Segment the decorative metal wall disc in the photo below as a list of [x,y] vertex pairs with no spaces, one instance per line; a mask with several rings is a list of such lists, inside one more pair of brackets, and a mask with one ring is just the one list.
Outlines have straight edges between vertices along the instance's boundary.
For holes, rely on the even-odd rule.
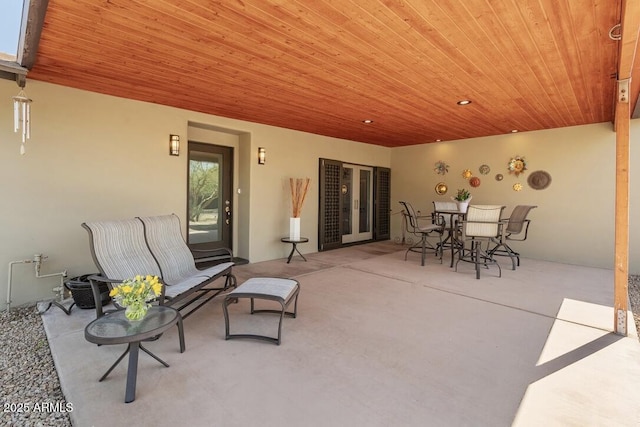
[[549,186],[551,182],[551,178],[550,174],[545,171],[539,170],[531,173],[527,181],[530,187],[536,190],[541,190],[545,189]]
[[435,192],[439,195],[443,195],[447,193],[448,189],[447,185],[443,182],[439,182],[435,187]]

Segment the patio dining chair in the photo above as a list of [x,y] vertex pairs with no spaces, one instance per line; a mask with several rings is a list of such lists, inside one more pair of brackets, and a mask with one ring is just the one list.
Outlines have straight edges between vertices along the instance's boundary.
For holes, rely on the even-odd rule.
[[[433,250],[436,256],[440,255],[440,261],[442,264],[442,237],[444,230],[444,220],[441,216],[435,215],[431,215],[427,217],[421,217],[417,216],[414,209],[410,203],[402,201],[398,202],[403,206],[402,214],[404,214],[406,231],[418,237],[418,242],[407,249],[405,253],[405,262],[409,252],[421,252],[421,265],[424,266],[425,262],[425,257],[428,250]],[[435,244],[429,242],[428,238],[437,238],[439,243]]]
[[495,239],[499,238],[504,223],[500,221],[501,216],[504,206],[496,205],[472,205],[468,207],[465,219],[459,222],[461,226],[460,231],[461,235],[460,239],[461,246],[455,266],[456,272],[460,261],[474,263],[476,272],[476,278],[480,279],[480,267],[484,265],[487,269],[489,265],[497,265],[499,272],[499,277],[501,277],[501,267],[491,255],[488,249],[489,244]]
[[494,246],[488,253],[493,257],[494,255],[503,256],[509,256],[512,262],[512,269],[515,270],[516,266],[520,266],[520,254],[511,248],[508,243],[510,241],[523,241],[527,239],[530,221],[527,217],[530,211],[538,206],[532,205],[517,205],[513,210],[509,218],[504,220],[506,226],[499,238],[493,239]]

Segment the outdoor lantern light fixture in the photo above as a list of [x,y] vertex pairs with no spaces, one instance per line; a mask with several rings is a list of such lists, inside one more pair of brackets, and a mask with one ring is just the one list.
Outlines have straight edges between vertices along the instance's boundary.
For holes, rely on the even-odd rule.
[[258,150],[258,164],[263,165],[265,164],[266,158],[266,149],[263,147],[259,147]]
[[170,137],[170,149],[169,154],[173,156],[179,156],[180,146],[180,139],[179,135],[175,135],[171,134]]

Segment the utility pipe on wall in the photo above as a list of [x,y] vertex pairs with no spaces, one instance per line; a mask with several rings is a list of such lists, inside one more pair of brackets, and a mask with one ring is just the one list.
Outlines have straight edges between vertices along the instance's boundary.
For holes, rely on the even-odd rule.
[[7,313],[10,311],[12,282],[12,273],[13,265],[18,264],[22,264],[35,263],[35,277],[37,278],[60,277],[60,286],[53,289],[54,292],[58,292],[60,299],[62,300],[64,296],[64,278],[67,277],[67,270],[61,272],[41,275],[40,272],[42,262],[48,258],[48,257],[41,254],[35,254],[33,259],[28,259],[9,262],[8,277],[8,284],[6,305]]

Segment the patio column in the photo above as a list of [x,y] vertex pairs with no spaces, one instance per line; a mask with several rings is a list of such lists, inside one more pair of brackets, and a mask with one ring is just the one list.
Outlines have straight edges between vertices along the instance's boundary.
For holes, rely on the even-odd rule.
[[615,255],[614,278],[614,333],[627,336],[628,288],[629,219],[629,181],[630,97],[638,92],[630,85],[632,74],[636,71],[636,79],[640,78],[639,74],[634,68],[634,62],[638,49],[638,39],[640,27],[640,0],[621,0],[621,25],[618,64],[618,78],[616,94],[615,114],[616,148],[616,180],[615,203]]

